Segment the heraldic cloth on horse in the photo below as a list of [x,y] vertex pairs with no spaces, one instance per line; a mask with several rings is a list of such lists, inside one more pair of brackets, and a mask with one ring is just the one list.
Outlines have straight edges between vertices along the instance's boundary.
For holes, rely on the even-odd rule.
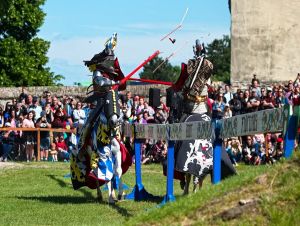
[[[182,63],[180,76],[176,83],[171,87],[174,97],[177,101],[175,108],[175,115],[172,119],[173,122],[209,121],[211,121],[208,105],[208,87],[211,83],[210,79],[212,75],[213,65],[209,60],[205,59],[204,54],[195,54],[194,59],[190,59],[187,64]],[[213,152],[214,134],[213,132],[210,138],[204,139],[176,141],[175,146],[175,169],[174,178],[184,181],[184,174],[187,173],[191,174],[199,178],[203,178],[208,174],[212,174],[213,164]],[[224,178],[236,174],[236,172],[224,148],[222,151],[221,178]],[[164,164],[164,174],[166,174],[166,164]],[[171,115],[172,113],[172,105],[171,107]]]

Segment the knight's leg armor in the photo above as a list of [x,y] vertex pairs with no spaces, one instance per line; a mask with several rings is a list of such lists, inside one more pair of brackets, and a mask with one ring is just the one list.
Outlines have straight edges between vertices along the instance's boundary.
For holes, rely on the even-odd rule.
[[104,106],[104,112],[108,122],[108,125],[111,131],[111,136],[114,137],[117,135],[119,124],[120,109],[118,101],[118,95],[116,91],[112,90],[107,93]]

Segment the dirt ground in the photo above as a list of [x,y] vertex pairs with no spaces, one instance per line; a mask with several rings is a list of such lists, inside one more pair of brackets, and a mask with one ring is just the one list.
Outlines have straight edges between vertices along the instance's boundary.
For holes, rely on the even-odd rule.
[[4,169],[15,168],[19,168],[23,167],[23,164],[12,162],[0,162],[0,170]]

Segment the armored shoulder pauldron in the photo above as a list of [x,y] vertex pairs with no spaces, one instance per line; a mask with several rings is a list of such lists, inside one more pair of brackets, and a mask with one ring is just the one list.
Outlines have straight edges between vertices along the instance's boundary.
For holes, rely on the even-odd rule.
[[202,96],[202,92],[207,82],[212,75],[213,68],[213,64],[208,60],[204,58],[203,60],[200,56],[200,58],[194,59],[190,59],[188,62],[187,68],[188,78],[185,82],[183,88],[183,93],[184,97],[188,99],[195,98],[197,99],[198,97]]

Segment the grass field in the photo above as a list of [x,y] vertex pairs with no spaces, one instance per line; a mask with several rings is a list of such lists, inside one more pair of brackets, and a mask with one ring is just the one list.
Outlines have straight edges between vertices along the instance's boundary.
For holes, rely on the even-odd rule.
[[[19,164],[16,168],[10,169],[1,169],[0,174],[0,225],[102,225],[120,225],[130,218],[153,208],[158,204],[155,202],[139,202],[127,201],[121,202],[114,206],[111,206],[105,203],[97,203],[96,198],[96,191],[85,188],[75,191],[72,189],[70,178],[63,177],[70,172],[68,163],[51,163],[37,162],[39,163]],[[143,168],[143,182],[148,192],[162,197],[165,193],[166,178],[162,174],[162,167],[159,165],[148,165]],[[132,188],[135,182],[133,166],[128,173],[124,175],[124,181],[128,186]],[[104,190],[104,199],[107,199],[107,192]],[[176,194],[180,192],[177,186]],[[125,192],[127,193],[131,192],[131,189]]]
[[[12,168],[5,168],[0,170],[0,225],[140,225],[254,225],[299,225],[300,213],[300,206],[299,202],[300,196],[300,165],[299,154],[291,160],[282,162],[272,166],[261,166],[257,167],[240,165],[237,169],[240,174],[224,181],[217,185],[211,185],[207,179],[200,192],[184,197],[180,196],[181,192],[178,182],[175,182],[175,188],[176,202],[168,204],[161,208],[156,208],[159,202],[142,202],[126,201],[120,202],[115,205],[110,205],[96,202],[96,191],[85,188],[75,192],[71,186],[70,178],[63,177],[69,173],[69,165],[65,163],[21,163]],[[162,174],[162,169],[160,165],[147,165],[142,167],[143,177],[143,183],[148,192],[162,197],[165,193],[166,178]],[[134,184],[134,166],[124,177],[124,181],[131,189]],[[251,205],[242,207],[237,203],[242,199],[254,199]],[[103,192],[106,199],[108,192]],[[230,212],[229,217],[225,215]]]

